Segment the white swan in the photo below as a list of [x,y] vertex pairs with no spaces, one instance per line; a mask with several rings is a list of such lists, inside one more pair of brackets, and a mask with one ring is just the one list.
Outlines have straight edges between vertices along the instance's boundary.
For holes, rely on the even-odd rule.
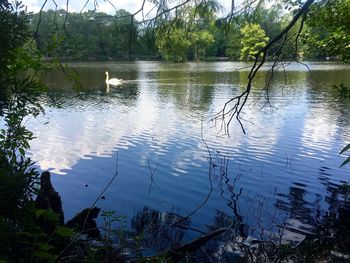
[[107,84],[117,86],[122,84],[122,79],[119,79],[115,78],[109,79],[109,74],[106,70],[105,75],[106,73],[106,79],[105,81]]

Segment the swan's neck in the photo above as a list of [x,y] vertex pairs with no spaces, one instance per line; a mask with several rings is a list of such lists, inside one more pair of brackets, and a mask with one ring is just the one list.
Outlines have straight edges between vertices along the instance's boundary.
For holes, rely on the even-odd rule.
[[104,81],[108,82],[109,80],[109,75],[107,71],[106,74],[106,80]]

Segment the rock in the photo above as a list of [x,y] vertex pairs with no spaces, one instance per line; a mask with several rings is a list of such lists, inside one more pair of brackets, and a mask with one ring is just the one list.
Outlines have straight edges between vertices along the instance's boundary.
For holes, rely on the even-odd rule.
[[88,208],[83,210],[70,220],[66,223],[66,226],[74,229],[85,234],[94,239],[97,239],[101,237],[101,235],[96,223],[95,219],[97,218],[100,211],[100,208],[95,207],[93,208]]

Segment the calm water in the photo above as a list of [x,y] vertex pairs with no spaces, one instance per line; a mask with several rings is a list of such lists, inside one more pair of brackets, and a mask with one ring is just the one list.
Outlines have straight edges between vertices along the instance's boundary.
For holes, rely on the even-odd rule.
[[[230,138],[220,133],[220,123],[214,124],[208,120],[219,111],[227,100],[241,92],[245,85],[249,69],[243,69],[247,64],[230,62],[173,64],[153,62],[137,62],[133,63],[87,63],[71,64],[80,75],[84,93],[80,95],[73,91],[63,72],[53,71],[45,77],[50,89],[45,101],[46,115],[27,123],[37,137],[32,143],[31,155],[41,169],[52,170],[54,186],[62,196],[66,220],[83,208],[89,207],[115,173],[117,165],[118,176],[97,205],[106,210],[114,210],[120,215],[126,215],[129,221],[146,206],[163,214],[174,214],[186,216],[199,206],[204,204],[191,218],[191,226],[207,231],[206,225],[217,224],[223,214],[239,223],[249,235],[261,236],[277,231],[286,220],[296,219],[304,223],[315,224],[332,206],[331,200],[339,186],[350,181],[349,167],[338,168],[343,159],[338,154],[341,148],[350,141],[350,100],[341,98],[332,85],[343,83],[350,86],[350,67],[338,64],[309,63],[311,73],[303,65],[291,65],[286,68],[286,74],[278,72],[270,92],[271,107],[267,105],[264,96],[257,100],[265,81],[263,72],[258,75],[253,94],[242,115],[247,134],[243,134],[237,122],[231,123]],[[110,87],[108,91],[104,82],[106,69],[112,77],[122,78],[126,82],[120,87]],[[207,149],[202,140],[201,133],[209,147],[212,159],[209,167]]]

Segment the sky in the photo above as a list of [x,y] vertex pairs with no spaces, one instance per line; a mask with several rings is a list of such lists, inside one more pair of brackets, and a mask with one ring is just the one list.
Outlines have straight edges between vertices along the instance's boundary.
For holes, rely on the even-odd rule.
[[[124,9],[132,13],[140,9],[142,4],[143,0],[97,0],[98,6],[97,10],[105,13],[114,14],[115,10],[111,3],[118,9]],[[39,12],[44,0],[22,0],[22,3],[27,6],[27,10],[33,12]],[[80,12],[84,6],[84,4],[87,2],[83,0],[69,0],[68,10],[71,12]],[[55,1],[59,9],[66,9],[66,0],[48,0],[45,6],[44,10],[50,9],[55,9]],[[227,14],[231,8],[231,0],[217,0],[223,6],[225,10],[223,13]],[[149,0],[147,0],[145,8],[145,15],[151,8],[152,10],[152,5]],[[88,9],[93,9],[94,0],[86,0],[90,3],[87,4]],[[171,6],[184,0],[167,0]],[[136,19],[141,18],[141,13],[140,17],[136,17]],[[240,2],[240,0],[238,1],[235,2]]]

